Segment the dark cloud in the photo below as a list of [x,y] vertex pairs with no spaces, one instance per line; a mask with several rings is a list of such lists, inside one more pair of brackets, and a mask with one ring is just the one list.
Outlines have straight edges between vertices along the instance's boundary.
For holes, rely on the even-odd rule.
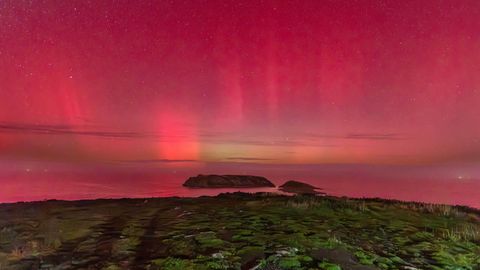
[[230,160],[245,161],[273,161],[277,159],[264,158],[248,157],[228,157],[224,159],[226,160]]
[[[406,139],[401,134],[391,133],[350,133],[346,135],[301,134],[308,139],[296,139],[287,137],[268,140],[252,139],[252,137],[240,138],[228,133],[222,132],[214,132],[208,131],[197,134],[203,141],[219,144],[233,144],[246,145],[269,146],[298,146],[321,147],[338,147],[338,144],[330,144],[316,141],[320,138],[326,139],[369,140],[382,141],[389,140],[401,140]],[[105,130],[100,129],[96,126],[83,126],[65,125],[43,124],[15,123],[7,122],[0,122],[0,132],[11,132],[26,133],[48,135],[75,135],[122,139],[148,138],[158,140],[169,139],[156,133],[140,132],[125,132]],[[180,134],[178,137],[182,137]]]
[[402,134],[390,133],[384,133],[386,134],[380,133],[350,133],[343,138],[347,139],[368,140],[403,140],[406,138],[401,135]]
[[[45,124],[20,123],[4,122],[0,122],[0,132],[7,133],[17,132],[18,133],[27,133],[45,135],[77,135],[112,138],[139,138],[164,139],[168,139],[168,138],[157,133],[149,132],[125,132],[106,130],[102,129],[95,125],[87,126]],[[207,132],[201,132],[198,136],[205,139],[206,141],[211,140],[216,141],[215,138],[222,136],[226,136],[230,133],[209,131]],[[174,137],[177,138],[183,138],[182,134]]]
[[214,142],[218,143],[246,145],[265,146],[300,146],[323,147],[336,147],[339,145],[333,144],[329,144],[319,143],[314,141],[296,140],[292,139],[288,140],[283,140],[279,139],[275,140],[254,140],[246,139],[244,140],[240,139],[224,140],[219,141],[217,140]]
[[183,163],[198,162],[198,160],[182,159],[178,160],[166,159],[144,159],[140,160],[122,160],[118,162],[137,163]]
[[315,134],[309,133],[304,135],[314,138],[332,139],[336,139],[359,140],[403,140],[407,139],[403,134],[397,133],[350,133],[346,135],[335,135],[319,134]]
[[0,132],[8,132],[31,133],[35,134],[58,135],[75,135],[94,136],[98,137],[121,138],[134,138],[155,137],[154,134],[131,132],[120,132],[101,130],[88,130],[84,129],[85,127],[76,126],[68,125],[56,125],[34,124],[15,123],[1,122],[0,125]]

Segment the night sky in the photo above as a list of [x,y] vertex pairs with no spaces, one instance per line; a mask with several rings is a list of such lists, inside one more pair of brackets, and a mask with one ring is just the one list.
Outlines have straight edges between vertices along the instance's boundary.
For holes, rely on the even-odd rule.
[[0,160],[25,160],[106,163],[142,162],[175,163],[231,162],[293,164],[409,164],[480,163],[480,1],[455,0],[389,1],[39,1],[7,1],[0,1]]

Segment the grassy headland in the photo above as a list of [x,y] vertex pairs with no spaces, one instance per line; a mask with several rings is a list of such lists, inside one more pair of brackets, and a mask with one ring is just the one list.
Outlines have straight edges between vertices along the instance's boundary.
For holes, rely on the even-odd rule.
[[466,207],[412,203],[374,199],[369,200],[310,196],[284,196],[269,194],[250,194],[236,193],[211,197],[189,198],[163,198],[75,201],[51,201],[0,205],[0,269],[161,269],[165,270],[202,269],[345,269],[480,269],[480,212]]

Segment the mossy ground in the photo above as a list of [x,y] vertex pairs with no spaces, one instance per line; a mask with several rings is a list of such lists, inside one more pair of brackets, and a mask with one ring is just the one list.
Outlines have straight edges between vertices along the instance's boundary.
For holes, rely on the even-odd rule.
[[480,217],[478,212],[469,208],[376,200],[355,200],[343,198],[300,196],[293,197],[263,194],[229,194],[216,197],[104,200],[68,202],[54,201],[0,205],[0,269],[160,269],[164,270],[197,269],[255,269],[259,270],[282,269],[326,269],[330,270],[347,269],[480,269]]

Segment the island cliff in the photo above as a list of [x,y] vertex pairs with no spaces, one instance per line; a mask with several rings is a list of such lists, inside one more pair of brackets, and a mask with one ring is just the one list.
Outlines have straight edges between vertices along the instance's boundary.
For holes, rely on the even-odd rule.
[[259,176],[243,175],[201,175],[200,175],[187,179],[183,186],[187,187],[198,188],[242,188],[265,187],[275,187],[274,184],[264,177]]

